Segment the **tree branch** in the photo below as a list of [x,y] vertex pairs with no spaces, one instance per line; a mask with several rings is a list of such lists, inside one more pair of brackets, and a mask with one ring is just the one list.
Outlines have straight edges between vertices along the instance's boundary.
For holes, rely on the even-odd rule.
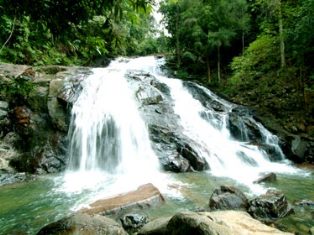
[[13,25],[9,36],[5,42],[2,46],[0,50],[0,54],[1,52],[6,45],[8,43],[12,36],[15,28],[15,24],[16,18],[14,18],[13,23]]

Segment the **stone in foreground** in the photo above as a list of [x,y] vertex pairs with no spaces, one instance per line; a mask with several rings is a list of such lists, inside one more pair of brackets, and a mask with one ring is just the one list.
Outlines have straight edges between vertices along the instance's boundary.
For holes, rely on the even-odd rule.
[[89,214],[100,214],[105,215],[112,214],[116,214],[125,210],[140,208],[138,209],[147,208],[161,204],[164,200],[164,199],[160,192],[156,187],[149,183],[139,187],[137,190],[115,196],[115,197],[99,200],[91,204],[89,209],[83,209],[80,211]]
[[204,212],[198,212],[200,213],[186,211],[188,212],[182,212],[175,214],[169,221],[169,218],[157,219],[147,224],[139,231],[138,235],[211,235],[281,235],[292,235],[292,233],[287,233],[266,225],[257,220],[253,219],[249,214],[243,211],[226,211]]
[[90,234],[97,235],[104,235],[102,234],[111,235],[128,235],[123,229],[120,224],[109,218],[103,216],[97,215],[90,215],[78,213],[71,216],[50,224],[41,229],[37,234],[38,235],[92,235]]
[[289,204],[284,194],[278,191],[269,190],[266,194],[260,196],[254,199],[249,202],[250,206],[249,205],[248,211],[253,217],[261,221],[268,223],[273,222],[280,218],[282,218],[288,215],[293,212],[293,210]]
[[220,186],[220,188],[215,189],[210,199],[209,204],[210,209],[215,210],[246,210],[248,206],[248,200],[244,194],[238,189],[232,186]]

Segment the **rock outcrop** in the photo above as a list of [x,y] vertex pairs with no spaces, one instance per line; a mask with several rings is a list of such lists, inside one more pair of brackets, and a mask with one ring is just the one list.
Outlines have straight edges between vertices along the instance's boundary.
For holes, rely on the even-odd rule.
[[152,207],[160,204],[164,202],[164,199],[158,189],[151,184],[145,184],[147,185],[140,186],[137,190],[129,192],[109,198],[103,199],[104,200],[99,200],[89,205],[89,209],[82,209],[81,212],[88,214],[99,214],[103,215],[114,214],[122,213],[128,210],[139,208],[140,209]]
[[189,235],[193,234],[202,235],[235,235],[233,234],[246,235],[250,234],[259,235],[265,235],[269,234],[276,235],[293,234],[283,232],[275,228],[266,225],[254,219],[248,214],[246,212],[238,211],[226,211],[204,212],[197,213],[188,211],[186,212],[179,212],[169,219],[169,218],[160,219],[155,222],[153,221],[148,223],[140,230],[138,234],[143,235]]
[[[7,171],[12,169],[23,172],[38,173],[52,173],[60,171],[65,168],[66,158],[67,137],[66,137],[69,123],[71,103],[72,105],[80,88],[80,81],[85,78],[90,70],[86,68],[53,66],[35,67],[7,64],[0,64],[0,146],[5,146],[11,151],[4,151],[0,148],[0,168]],[[9,145],[4,142],[8,135],[15,135],[14,140]]]
[[214,191],[210,198],[209,205],[210,209],[215,210],[246,210],[248,207],[248,200],[244,194],[238,189],[234,187],[230,186],[222,186],[219,188],[214,190]]
[[199,144],[198,144],[183,133],[183,129],[178,121],[178,117],[175,113],[173,108],[174,104],[168,87],[149,74],[140,72],[138,73],[132,73],[128,74],[128,80],[135,94],[134,94],[140,104],[140,111],[148,127],[153,149],[159,158],[164,169],[168,171],[178,172],[199,171],[209,169],[209,163],[203,158],[194,150],[200,148]]
[[288,202],[284,194],[278,191],[269,190],[267,193],[251,200],[249,204],[248,212],[255,218],[261,221],[268,223],[273,222],[288,215],[294,211]]
[[90,215],[78,213],[71,216],[50,224],[42,228],[36,235],[48,235],[46,234],[55,235],[91,235],[89,234],[98,235],[104,235],[102,234],[111,235],[127,235],[122,226],[113,220],[109,218],[103,216],[95,215]]

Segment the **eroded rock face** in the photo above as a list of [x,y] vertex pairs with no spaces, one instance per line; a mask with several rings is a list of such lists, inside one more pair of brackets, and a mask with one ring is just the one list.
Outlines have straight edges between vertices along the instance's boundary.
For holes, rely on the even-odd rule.
[[103,216],[95,215],[90,215],[78,213],[71,216],[50,224],[41,229],[36,235],[48,235],[46,234],[55,235],[92,235],[90,234],[97,235],[104,235],[102,234],[111,235],[128,235],[123,229],[120,224],[109,218]]
[[238,189],[234,187],[230,186],[222,186],[219,188],[214,190],[214,191],[210,198],[209,205],[210,209],[215,210],[246,210],[248,207],[248,200],[244,194]]
[[81,79],[82,81],[89,72],[89,69],[85,69],[73,67],[52,66],[40,67],[34,68],[34,67],[6,64],[0,66],[0,84],[2,88],[0,92],[0,146],[6,135],[13,132],[17,136],[10,147],[14,149],[16,154],[10,157],[9,163],[15,170],[33,173],[53,173],[65,169],[66,157],[67,138],[66,137],[69,123],[71,106],[79,92]]

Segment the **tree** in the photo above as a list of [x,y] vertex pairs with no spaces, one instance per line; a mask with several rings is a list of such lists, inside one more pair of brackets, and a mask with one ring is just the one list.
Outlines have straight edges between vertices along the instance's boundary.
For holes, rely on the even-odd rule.
[[141,41],[150,30],[148,25],[150,18],[152,0],[97,0],[93,1],[81,0],[66,0],[62,1],[48,0],[0,0],[0,60],[14,63],[39,64],[89,64],[98,57],[121,55],[137,51],[136,48],[129,50],[129,48],[137,44],[128,44],[130,37],[135,37],[134,30],[138,32],[136,40]]
[[[237,0],[232,2],[225,0],[198,0],[192,1],[182,0],[173,2],[169,0],[163,3],[162,12],[164,13],[168,30],[172,36],[172,46],[176,48],[176,58],[187,58],[194,63],[201,63],[206,65],[207,79],[209,83],[212,81],[211,74],[211,67],[215,59],[217,63],[217,73],[218,83],[221,79],[221,48],[227,48],[233,39],[240,31],[242,35],[247,30],[247,15],[243,11],[247,8],[245,0]],[[180,66],[181,59],[177,59],[177,66]]]
[[280,49],[279,53],[280,55],[280,59],[281,63],[280,64],[281,68],[284,68],[286,65],[285,44],[285,39],[283,21],[283,14],[282,10],[283,8],[281,0],[257,0],[257,3],[261,9],[267,10],[263,13],[269,17],[265,17],[265,21],[270,20],[271,22],[271,18],[275,18],[277,22],[277,28],[278,28],[277,32],[279,40]]

